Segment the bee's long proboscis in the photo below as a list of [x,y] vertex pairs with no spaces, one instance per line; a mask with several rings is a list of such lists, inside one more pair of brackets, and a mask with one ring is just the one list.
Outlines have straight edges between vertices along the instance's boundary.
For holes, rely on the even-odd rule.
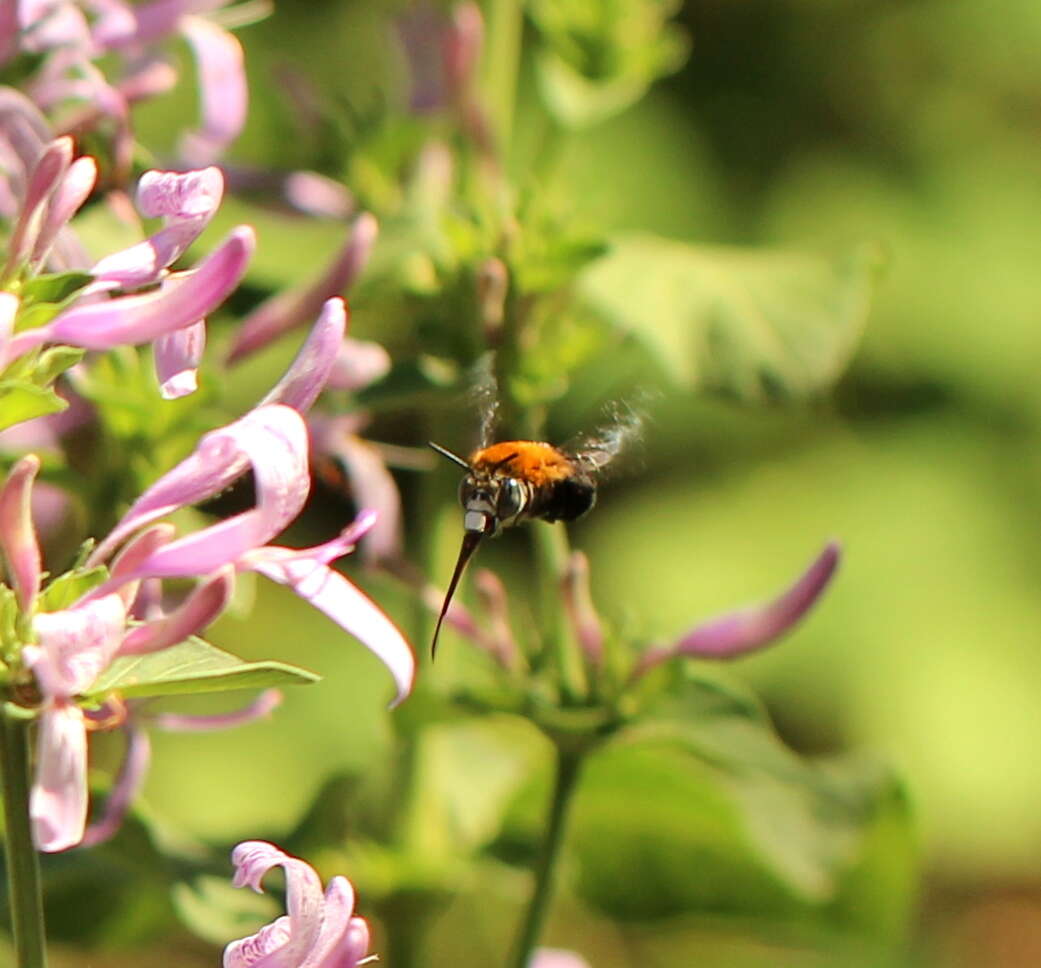
[[437,622],[431,645],[431,661],[435,658],[438,639],[443,622],[451,603],[456,588],[467,563],[472,556],[484,535],[479,531],[465,531],[459,554],[444,600]]
[[467,470],[470,470],[470,465],[465,459],[444,447],[432,441],[428,441],[428,446],[437,453]]

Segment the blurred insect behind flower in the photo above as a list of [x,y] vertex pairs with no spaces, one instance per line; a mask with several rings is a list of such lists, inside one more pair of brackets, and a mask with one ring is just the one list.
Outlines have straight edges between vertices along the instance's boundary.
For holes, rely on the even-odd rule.
[[482,420],[481,445],[466,459],[431,441],[432,449],[467,471],[459,485],[459,499],[463,509],[464,534],[459,554],[440,613],[431,645],[432,658],[435,654],[440,629],[465,566],[484,537],[497,537],[503,529],[534,519],[550,522],[578,520],[596,504],[597,486],[609,464],[638,438],[644,420],[642,412],[629,405],[615,404],[608,409],[610,419],[605,425],[562,446],[532,440],[517,440],[489,443],[495,421],[495,406],[489,407]]

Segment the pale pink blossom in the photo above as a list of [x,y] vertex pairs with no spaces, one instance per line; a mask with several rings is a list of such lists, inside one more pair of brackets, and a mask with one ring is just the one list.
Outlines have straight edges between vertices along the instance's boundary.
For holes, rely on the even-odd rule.
[[246,841],[234,848],[232,858],[236,871],[233,883],[237,887],[248,886],[260,894],[264,876],[272,867],[281,866],[285,874],[287,913],[250,936],[227,944],[223,956],[223,968],[353,968],[368,961],[369,931],[366,922],[354,914],[354,889],[342,875],[331,878],[323,893],[321,882],[314,869],[304,861],[286,854],[272,844],[260,841]]

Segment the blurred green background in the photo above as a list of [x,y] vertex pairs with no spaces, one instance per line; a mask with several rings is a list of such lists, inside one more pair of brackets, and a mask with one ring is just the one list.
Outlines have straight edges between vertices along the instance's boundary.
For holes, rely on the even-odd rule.
[[[828,249],[865,239],[883,242],[890,259],[859,354],[832,399],[811,408],[754,412],[665,389],[646,434],[642,468],[604,488],[598,511],[572,530],[575,543],[591,557],[595,595],[606,618],[668,639],[698,618],[772,593],[798,571],[827,537],[840,538],[846,556],[836,584],[804,626],[779,647],[742,663],[738,671],[763,694],[785,738],[804,752],[864,751],[898,766],[917,809],[923,880],[905,954],[883,962],[877,954],[837,950],[828,955],[756,937],[756,931],[684,916],[618,927],[565,895],[548,940],[581,949],[595,966],[911,964],[1000,968],[1041,964],[1041,612],[1041,284],[1041,7],[1033,0],[1009,0],[1000,6],[961,0],[702,0],[684,4],[680,17],[694,41],[690,61],[635,109],[566,143],[553,188],[578,216],[611,228],[649,230],[684,240]],[[278,838],[294,827],[325,777],[385,757],[389,742],[383,670],[291,596],[265,584],[248,623],[226,618],[212,639],[246,656],[283,656],[326,675],[322,686],[291,692],[272,721],[208,738],[160,736],[145,798],[153,811],[203,839]],[[319,144],[297,136],[280,77],[306,76],[328,102],[361,113],[402,92],[401,65],[383,4],[279,0],[272,18],[243,31],[253,96],[248,133],[234,152],[239,160],[288,168],[320,165]],[[272,215],[261,217],[257,278],[291,281],[318,268],[339,237],[335,227],[301,226]],[[448,912],[435,965],[486,964],[524,890],[519,881],[515,896],[485,901],[486,928],[460,946],[460,930],[471,930],[480,886]],[[190,109],[186,89],[142,115],[141,140],[162,145],[169,117]],[[139,952],[91,955],[91,966],[173,963]],[[381,340],[381,321],[357,300],[355,335]],[[211,964],[202,947],[185,942],[178,965]],[[408,531],[432,525],[409,507]],[[522,546],[506,543],[497,565]],[[566,412],[554,424],[576,430]]]

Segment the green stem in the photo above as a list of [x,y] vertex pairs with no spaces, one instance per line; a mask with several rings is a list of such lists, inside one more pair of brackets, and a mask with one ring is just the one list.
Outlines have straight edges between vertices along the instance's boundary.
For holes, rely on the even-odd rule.
[[548,824],[535,873],[535,883],[531,899],[520,928],[510,964],[511,968],[527,968],[543,930],[553,893],[569,808],[582,765],[582,754],[557,747],[555,780]]
[[495,140],[500,156],[507,158],[515,105],[523,24],[523,7],[520,0],[490,0],[485,8],[487,41],[485,54],[482,60],[484,93],[487,111],[495,126]]
[[0,714],[0,776],[2,780],[5,824],[5,846],[9,899],[17,968],[46,968],[46,948],[40,875],[37,854],[33,845],[29,813],[30,771],[29,723]]

